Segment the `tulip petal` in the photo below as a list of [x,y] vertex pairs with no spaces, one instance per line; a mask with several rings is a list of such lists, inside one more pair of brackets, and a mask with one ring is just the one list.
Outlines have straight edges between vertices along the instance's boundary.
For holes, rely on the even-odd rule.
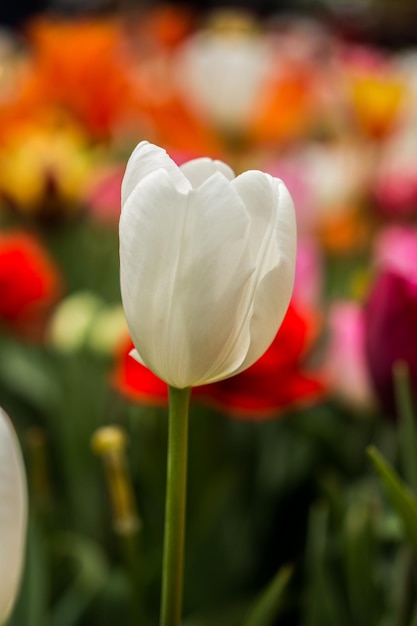
[[285,315],[290,301],[294,281],[296,250],[296,224],[293,202],[287,189],[281,181],[259,171],[249,171],[237,177],[233,183],[245,205],[251,218],[251,250],[257,270],[253,278],[254,290],[250,297],[254,307],[250,310],[250,347],[245,359],[236,372],[242,371],[251,365],[262,355],[272,342]]
[[124,308],[133,341],[143,363],[169,384],[178,387],[192,386],[220,379],[232,374],[244,360],[249,347],[250,336],[241,334],[242,309],[247,305],[247,290],[256,268],[249,252],[249,236],[250,222],[247,210],[229,181],[218,171],[200,187],[186,194],[178,192],[169,176],[163,170],[149,175],[138,184],[127,200],[120,220],[121,264],[121,285]]
[[9,615],[17,592],[23,565],[27,516],[27,494],[24,465],[17,438],[9,419],[4,411],[0,409],[0,552],[0,623],[3,624]]
[[131,357],[138,363],[142,365],[146,366],[141,357],[136,349],[132,349],[131,351],[130,349],[129,356]]
[[185,163],[180,166],[180,169],[190,182],[193,188],[198,188],[210,177],[217,172],[221,173],[230,181],[234,179],[235,175],[232,169],[225,163],[219,160],[213,160],[203,156],[202,158],[194,159]]
[[123,207],[127,199],[137,184],[149,174],[159,169],[164,169],[170,176],[178,190],[186,192],[190,189],[190,184],[187,179],[176,164],[168,155],[165,150],[146,141],[142,141],[137,146],[130,157],[127,164],[121,188],[122,206]]

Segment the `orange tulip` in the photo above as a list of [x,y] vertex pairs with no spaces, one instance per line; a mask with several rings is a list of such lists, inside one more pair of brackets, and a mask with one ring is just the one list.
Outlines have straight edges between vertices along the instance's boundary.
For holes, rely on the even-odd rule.
[[106,136],[119,121],[128,115],[132,102],[132,90],[126,75],[123,52],[123,33],[120,22],[113,20],[85,20],[75,21],[55,20],[44,17],[33,21],[28,28],[29,43],[32,45],[35,64],[34,69],[40,90],[44,93],[46,101],[62,107],[84,123],[93,135],[99,137]]

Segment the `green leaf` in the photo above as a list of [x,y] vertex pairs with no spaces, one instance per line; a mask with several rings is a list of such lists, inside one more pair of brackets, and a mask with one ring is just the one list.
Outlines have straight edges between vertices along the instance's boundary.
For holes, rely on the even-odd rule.
[[242,601],[222,609],[216,611],[210,610],[206,613],[202,614],[194,614],[186,617],[181,624],[184,626],[241,626],[243,617],[247,612],[247,605],[246,601]]
[[375,610],[378,605],[375,594],[374,576],[375,558],[375,543],[371,520],[370,505],[358,499],[351,504],[347,511],[343,531],[344,560],[346,575],[346,587],[350,611],[353,620],[356,626],[367,625],[375,623]]
[[406,479],[412,489],[417,493],[417,432],[413,402],[412,391],[410,386],[409,369],[407,363],[403,361],[396,361],[393,367],[393,376],[397,407],[400,420],[399,425],[400,450],[403,470]]
[[1,347],[0,372],[0,381],[2,385],[12,393],[42,411],[48,410],[51,406],[54,406],[58,398],[58,388],[54,377],[46,368],[45,360],[41,358],[40,354],[36,352],[11,341],[7,341],[2,338]]
[[68,558],[73,562],[76,568],[75,578],[54,605],[50,617],[50,626],[74,626],[79,622],[80,618],[96,595],[101,591],[107,582],[109,575],[109,568],[106,557],[98,545],[94,543],[87,538],[73,533],[56,536],[56,545],[61,557]]
[[44,626],[47,622],[47,606],[49,602],[50,580],[50,576],[48,570],[45,538],[39,528],[32,516],[29,523],[25,566],[23,576],[20,593],[13,614],[9,623],[12,626],[16,626],[24,624],[26,626]]
[[328,626],[336,624],[340,626],[347,626],[351,623],[347,614],[346,604],[328,560],[328,546],[331,539],[329,532],[329,511],[328,504],[324,502],[319,502],[312,507],[310,512],[306,551],[306,569],[307,575],[306,594],[302,622],[302,626]]
[[260,595],[256,601],[247,618],[244,622],[244,626],[271,626],[282,608],[286,590],[293,571],[292,566],[285,566],[280,569],[266,588]]
[[377,449],[372,446],[367,449],[368,455],[381,479],[390,502],[397,512],[403,523],[405,533],[415,553],[417,554],[417,500],[415,496],[411,491],[401,480],[399,476]]

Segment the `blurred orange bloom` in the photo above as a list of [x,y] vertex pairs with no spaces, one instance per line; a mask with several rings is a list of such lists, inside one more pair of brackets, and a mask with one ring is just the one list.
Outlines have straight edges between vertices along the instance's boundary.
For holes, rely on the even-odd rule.
[[14,125],[30,120],[36,119],[45,106],[44,98],[35,79],[32,59],[29,52],[16,48],[13,54],[9,54],[5,59],[0,59],[0,142],[2,142],[4,135],[10,132]]
[[69,111],[97,137],[106,136],[118,120],[125,118],[132,105],[132,90],[124,69],[123,34],[120,22],[116,20],[60,20],[43,17],[36,19],[28,25],[27,31],[34,58],[34,77],[47,103],[52,103]]
[[[179,34],[169,33],[162,14],[154,14],[145,37],[143,32],[144,24],[113,19],[68,21],[39,18],[31,23],[28,28],[29,40],[33,49],[34,65],[33,69],[34,81],[48,106],[60,107],[85,126],[94,138],[118,137],[129,142],[132,133],[175,149],[188,150],[201,146],[201,153],[219,153],[220,143],[201,121],[186,111],[172,89],[169,65],[169,41],[171,34],[174,40]],[[177,25],[180,31],[181,18]]]
[[371,232],[371,228],[370,219],[361,212],[355,206],[339,207],[334,206],[333,216],[329,215],[326,220],[318,228],[318,236],[324,249],[333,254],[348,254],[357,252],[363,249],[370,240]]
[[260,93],[248,132],[253,141],[262,143],[279,142],[285,142],[302,136],[307,130],[311,121],[311,113],[313,109],[313,83],[308,68],[294,66],[288,66],[284,73],[271,78],[269,82]]
[[192,31],[194,24],[194,16],[190,9],[184,6],[175,6],[171,4],[162,4],[158,6],[151,7],[141,19],[138,24],[138,36],[152,39],[158,45],[168,48],[174,47],[182,41]]
[[180,151],[199,156],[206,155],[226,160],[225,150],[221,136],[191,112],[187,110],[183,103],[174,96],[162,105],[156,105],[149,110],[152,115],[152,124],[146,137],[159,145],[164,145],[168,151]]

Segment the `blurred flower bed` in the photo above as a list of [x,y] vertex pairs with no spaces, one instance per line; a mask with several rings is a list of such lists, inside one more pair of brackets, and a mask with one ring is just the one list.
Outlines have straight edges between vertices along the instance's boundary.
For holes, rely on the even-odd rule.
[[[178,163],[202,155],[225,160],[236,170],[261,169],[283,179],[293,196],[298,220],[298,252],[295,293],[275,342],[257,364],[236,377],[194,390],[191,419],[185,587],[184,626],[241,625],[252,601],[281,567],[293,568],[290,583],[273,625],[411,626],[417,624],[413,533],[404,521],[404,508],[385,491],[365,451],[376,445],[411,488],[416,488],[413,460],[417,446],[403,417],[404,394],[417,391],[417,49],[386,50],[347,41],[316,21],[288,16],[261,22],[242,12],[219,11],[202,17],[183,9],[166,6],[139,14],[69,20],[44,14],[30,21],[20,33],[0,32],[0,403],[11,416],[23,448],[29,478],[30,518],[27,560],[20,597],[9,623],[13,626],[61,626],[154,624],[158,616],[164,509],[167,390],[165,384],[128,356],[131,345],[120,302],[118,244],[121,180],[128,155],[142,138],[165,147]],[[114,502],[105,470],[109,450],[97,429],[112,425],[122,429],[116,448],[123,462],[128,500],[127,523]],[[393,367],[406,362],[409,387],[394,381]]]

